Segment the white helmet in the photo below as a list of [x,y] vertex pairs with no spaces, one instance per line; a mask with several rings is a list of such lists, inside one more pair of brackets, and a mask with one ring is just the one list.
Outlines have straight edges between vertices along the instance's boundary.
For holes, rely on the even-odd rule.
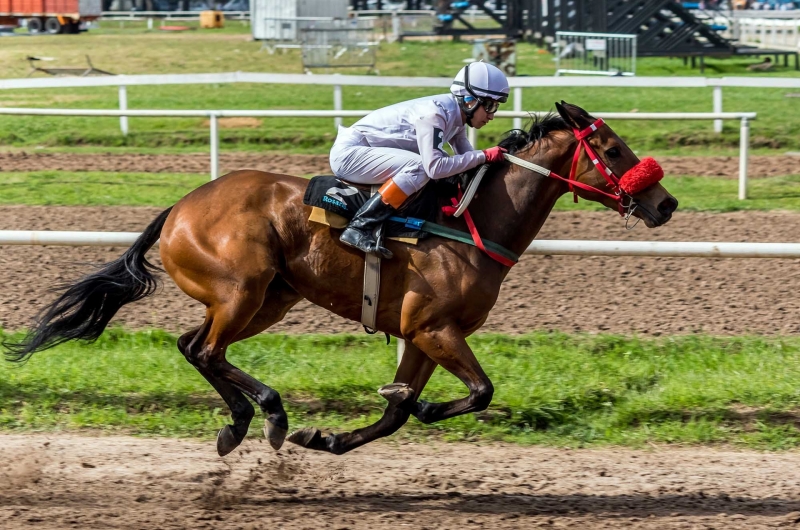
[[508,100],[509,84],[505,75],[498,67],[482,62],[475,62],[467,65],[458,72],[450,88],[452,94],[460,98],[471,96],[480,99],[490,99],[504,103]]

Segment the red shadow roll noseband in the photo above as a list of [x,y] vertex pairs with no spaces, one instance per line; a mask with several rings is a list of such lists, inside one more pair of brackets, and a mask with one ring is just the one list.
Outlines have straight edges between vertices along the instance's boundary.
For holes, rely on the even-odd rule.
[[[567,181],[574,196],[575,203],[577,200],[577,195],[574,188],[577,187],[598,193],[612,198],[618,202],[620,214],[624,215],[627,208],[623,203],[623,198],[638,193],[660,181],[664,175],[663,169],[653,158],[647,157],[643,159],[620,178],[616,176],[612,170],[608,168],[595,152],[586,139],[606,123],[601,119],[597,119],[593,124],[583,130],[573,129],[574,134],[579,143],[574,155],[569,177],[568,179],[564,179],[551,172],[551,175]],[[580,158],[581,148],[585,149],[595,167],[604,177],[610,186],[612,194],[599,189],[576,181],[577,173],[577,165]]]
[[660,181],[664,177],[664,172],[661,166],[651,157],[645,157],[636,165],[624,174],[619,182],[620,189],[626,194],[633,195],[642,191]]

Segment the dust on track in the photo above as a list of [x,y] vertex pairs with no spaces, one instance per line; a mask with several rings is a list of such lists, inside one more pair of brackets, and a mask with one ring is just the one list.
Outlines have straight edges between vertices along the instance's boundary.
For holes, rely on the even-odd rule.
[[286,446],[277,453],[259,438],[248,438],[240,449],[221,460],[215,453],[214,443],[125,437],[87,437],[60,433],[49,435],[0,435],[0,525],[6,529],[120,528],[133,529],[225,528],[229,529],[300,528],[363,529],[386,528],[586,528],[685,529],[696,528],[741,529],[795,527],[800,517],[800,453],[767,454],[729,450],[656,448],[651,450],[569,450],[499,444],[412,444],[399,440],[375,443],[339,457]]

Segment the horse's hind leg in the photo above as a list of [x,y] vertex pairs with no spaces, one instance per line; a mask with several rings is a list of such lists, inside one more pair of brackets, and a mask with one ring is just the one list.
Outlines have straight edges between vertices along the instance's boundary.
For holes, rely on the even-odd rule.
[[294,432],[288,437],[289,441],[307,448],[341,454],[345,453],[379,438],[391,435],[407,422],[412,408],[436,367],[435,363],[420,350],[408,342],[392,385],[387,385],[393,392],[386,396],[390,403],[379,420],[370,426],[345,433],[323,435],[317,428],[307,428]]
[[[204,325],[209,330],[202,338],[198,335],[193,342],[197,347],[189,347],[190,362],[212,378],[233,386],[258,404],[267,417],[265,429],[270,444],[277,450],[282,444],[288,428],[288,421],[278,393],[227,361],[225,355],[228,346],[232,343],[257,333],[281,318],[289,308],[302,298],[281,280],[276,278],[260,296],[257,286],[239,286],[236,297],[226,303],[209,307]],[[240,444],[247,428],[239,429],[234,428],[222,430],[218,439],[218,451],[229,451]]]
[[219,456],[225,456],[238,446],[243,440],[247,433],[251,421],[254,415],[254,408],[241,391],[224,381],[215,377],[205,368],[193,361],[194,357],[190,352],[198,342],[202,343],[208,326],[204,325],[181,336],[178,342],[178,348],[185,357],[214,388],[224,400],[231,411],[233,425],[226,425],[219,433],[217,439],[217,448]]
[[[283,319],[287,312],[303,298],[279,276],[276,276],[270,284],[262,306],[244,329],[235,336],[231,343],[247,339],[263,331]],[[263,412],[268,416],[264,424],[264,434],[274,448],[278,449],[282,444],[287,432],[288,424],[285,420],[285,412],[283,423],[273,416],[272,409],[267,401],[256,400]],[[275,394],[272,398],[280,404],[280,398],[277,393],[259,381],[224,361],[232,369],[234,374],[250,379],[251,383],[261,388],[259,396],[269,396],[271,392]]]

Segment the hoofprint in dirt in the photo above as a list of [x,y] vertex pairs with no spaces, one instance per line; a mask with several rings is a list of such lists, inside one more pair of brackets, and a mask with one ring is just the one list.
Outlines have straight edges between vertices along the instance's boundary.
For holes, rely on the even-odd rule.
[[249,438],[241,448],[224,459],[217,458],[211,443],[119,437],[90,437],[60,434],[46,435],[0,435],[0,526],[5,529],[122,528],[126,529],[221,528],[232,529],[281,528],[373,529],[402,527],[439,529],[484,528],[525,529],[534,527],[678,529],[701,528],[740,529],[795,527],[800,517],[800,453],[772,454],[709,449],[674,449],[662,447],[646,450],[611,449],[571,450],[492,444],[410,444],[399,441],[376,443],[341,457],[289,447],[275,453],[265,444]]
[[[509,274],[501,290],[499,300],[481,331],[519,334],[534,330],[601,332],[648,335],[706,333],[714,335],[757,334],[786,335],[800,333],[800,303],[794,286],[800,284],[799,260],[537,256],[524,256]],[[544,226],[539,239],[795,242],[799,239],[800,214],[759,212],[711,214],[677,212],[672,221],[663,228],[648,230],[641,226],[626,232],[622,219],[613,212],[573,212],[555,212]],[[53,296],[47,290],[56,283],[70,281],[92,270],[91,265],[109,261],[121,255],[123,248],[0,246],[0,323],[6,329],[19,329],[28,325],[31,318]],[[43,207],[13,206],[0,208],[0,229],[141,231],[161,209],[122,207]],[[203,308],[178,290],[166,276],[163,290],[145,301],[125,307],[113,322],[132,329],[154,327],[182,333],[203,321]],[[303,301],[270,331],[285,333],[361,332],[361,325],[343,319]],[[154,262],[159,263],[157,250],[149,252]]]
[[[0,152],[0,171],[41,171],[46,170],[169,173],[210,173],[210,163],[208,154],[93,154],[67,153],[42,153],[21,151],[17,152]],[[239,169],[256,169],[294,175],[330,174],[328,155],[281,154],[268,152],[258,153],[233,152],[220,154],[220,167],[222,174]],[[665,156],[658,158],[667,175],[683,175],[739,178],[739,158],[730,156],[694,157]],[[797,174],[800,170],[800,156],[751,156],[749,160],[748,175],[753,178]]]

